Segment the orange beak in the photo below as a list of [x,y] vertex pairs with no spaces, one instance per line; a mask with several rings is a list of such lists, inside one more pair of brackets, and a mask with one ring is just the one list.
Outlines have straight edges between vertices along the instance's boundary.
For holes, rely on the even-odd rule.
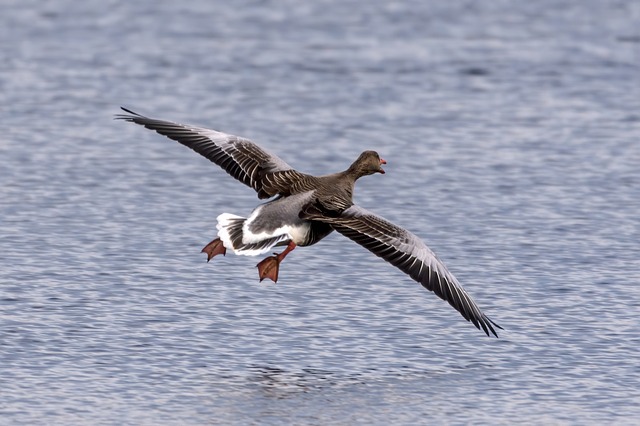
[[[380,157],[380,162],[381,166],[383,164],[387,164],[386,160],[385,160],[381,158]],[[385,172],[380,166],[379,171],[381,174],[385,174]]]

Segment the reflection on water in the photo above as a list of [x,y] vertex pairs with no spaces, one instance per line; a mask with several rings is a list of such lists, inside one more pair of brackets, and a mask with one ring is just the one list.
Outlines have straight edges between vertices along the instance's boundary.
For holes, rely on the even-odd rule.
[[[329,371],[324,371],[306,368],[296,373],[288,373],[280,368],[254,366],[250,368],[252,374],[250,381],[257,385],[264,394],[265,397],[281,399],[289,397],[294,394],[318,391],[328,387],[336,386],[337,382],[332,379],[333,373]],[[357,379],[353,378],[354,384]]]

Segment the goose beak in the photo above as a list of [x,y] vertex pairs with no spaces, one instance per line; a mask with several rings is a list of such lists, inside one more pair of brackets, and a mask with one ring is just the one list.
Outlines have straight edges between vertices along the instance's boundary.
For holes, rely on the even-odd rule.
[[[385,160],[381,158],[380,159],[380,163],[381,165],[386,164],[387,164],[386,160]],[[380,166],[379,171],[379,173],[384,174],[385,174],[385,172]]]

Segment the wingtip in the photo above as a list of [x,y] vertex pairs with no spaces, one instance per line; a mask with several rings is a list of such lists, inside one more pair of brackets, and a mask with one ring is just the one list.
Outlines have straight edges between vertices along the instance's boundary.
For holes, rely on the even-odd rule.
[[[486,325],[493,335],[497,338],[499,338],[499,336],[494,328],[494,327],[500,329],[500,330],[504,330],[505,329],[493,321],[489,318],[485,316],[485,321],[483,324],[483,328],[486,323]],[[487,330],[485,329],[487,336],[491,337],[491,336]]]
[[142,116],[140,114],[133,112],[133,111],[126,108],[122,106],[121,105],[120,109],[130,114],[138,116]]
[[139,117],[143,117],[143,116],[137,113],[122,106],[121,105],[121,110],[129,114],[130,115],[122,114],[116,114],[114,117],[115,120],[118,120],[133,121],[134,118]]

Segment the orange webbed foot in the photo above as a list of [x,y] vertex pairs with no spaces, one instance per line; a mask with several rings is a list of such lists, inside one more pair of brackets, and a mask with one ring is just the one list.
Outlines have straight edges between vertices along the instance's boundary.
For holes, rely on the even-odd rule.
[[296,245],[292,240],[288,245],[286,249],[280,254],[274,253],[274,256],[268,257],[256,265],[259,271],[260,283],[266,278],[270,278],[273,282],[277,282],[279,269],[279,266],[282,261],[291,251],[295,249]]
[[277,282],[279,269],[280,259],[278,255],[274,255],[266,258],[256,265],[258,269],[260,280],[261,283],[265,278],[270,278],[273,282]]
[[222,254],[224,257],[226,254],[226,249],[223,244],[220,238],[216,238],[209,243],[200,251],[207,254],[207,262],[217,255]]

